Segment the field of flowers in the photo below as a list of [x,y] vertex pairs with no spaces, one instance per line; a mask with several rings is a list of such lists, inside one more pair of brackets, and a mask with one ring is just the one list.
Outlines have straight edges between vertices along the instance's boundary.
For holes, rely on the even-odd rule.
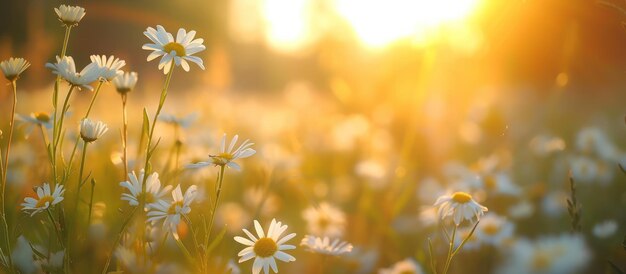
[[[0,92],[0,273],[369,273],[392,274],[421,273],[626,273],[626,148],[623,104],[605,93],[587,97],[568,94],[569,74],[558,74],[550,93],[527,92],[524,87],[482,88],[475,92],[456,92],[455,76],[439,83],[437,71],[466,74],[460,81],[481,73],[454,69],[454,57],[425,47],[419,59],[403,46],[389,53],[370,56],[330,43],[333,49],[320,53],[320,62],[332,62],[333,74],[326,75],[329,85],[297,79],[271,92],[252,92],[242,88],[207,88],[189,78],[196,71],[220,69],[220,54],[205,55],[210,44],[201,31],[158,22],[116,43],[133,45],[145,55],[124,60],[116,53],[115,42],[101,55],[75,56],[73,49],[84,53],[83,25],[101,31],[108,26],[89,24],[89,10],[79,6],[61,4],[43,15],[54,19],[60,39],[57,52],[45,63],[31,63],[16,52],[0,57],[3,77]],[[44,88],[24,89],[36,77],[48,83]],[[153,72],[147,78],[131,69],[146,65]],[[259,72],[260,77],[281,77]]]

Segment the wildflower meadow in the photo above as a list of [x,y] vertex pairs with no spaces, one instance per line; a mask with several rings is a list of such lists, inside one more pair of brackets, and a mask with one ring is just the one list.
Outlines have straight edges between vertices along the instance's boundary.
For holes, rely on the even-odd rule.
[[618,1],[511,1],[507,3],[485,0],[396,1],[304,0],[72,1],[9,0],[0,17],[0,153],[0,273],[258,273],[399,274],[496,273],[501,274],[626,273],[626,113],[624,109],[626,69],[626,5]]

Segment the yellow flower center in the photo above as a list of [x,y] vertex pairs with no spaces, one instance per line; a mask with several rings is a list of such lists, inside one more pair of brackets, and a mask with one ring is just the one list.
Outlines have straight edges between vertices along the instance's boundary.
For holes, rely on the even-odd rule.
[[458,203],[464,204],[469,202],[472,200],[472,196],[470,194],[463,192],[456,192],[452,194],[452,200]]
[[321,214],[318,219],[318,225],[321,230],[325,230],[329,227],[331,222],[330,223],[330,218],[324,214]]
[[41,112],[37,112],[33,114],[36,120],[37,119],[39,122],[46,123],[50,121],[50,116],[48,114]]
[[482,229],[485,234],[490,235],[492,236],[497,234],[500,230],[500,228],[497,224],[491,223],[487,223],[483,225]]
[[235,156],[229,153],[220,153],[220,154],[213,156],[211,156],[213,161],[213,164],[223,166],[230,162],[234,157]]
[[490,190],[494,190],[497,189],[497,182],[494,176],[486,176],[484,180],[485,189],[486,188]]
[[176,201],[178,202],[173,202],[168,209],[168,214],[171,215],[177,214],[177,207],[183,207],[183,201]]
[[46,206],[46,203],[50,203],[51,204],[54,200],[55,199],[51,196],[47,195],[48,196],[41,197],[38,201],[35,206],[37,208],[42,208]]
[[186,56],[186,52],[184,46],[178,43],[174,42],[170,42],[164,46],[164,51],[168,53],[175,51],[177,56],[182,57],[182,56]]
[[258,240],[254,245],[254,251],[256,255],[263,258],[273,256],[276,251],[278,250],[278,247],[276,243],[273,239],[265,237]]
[[550,257],[544,252],[537,252],[533,258],[532,263],[532,267],[533,269],[538,271],[546,269],[550,266]]
[[[156,200],[154,196],[151,192],[146,192],[145,195],[145,204],[148,204],[156,202]],[[138,202],[139,201],[142,201],[143,199],[144,194],[143,193],[139,193],[137,197]]]

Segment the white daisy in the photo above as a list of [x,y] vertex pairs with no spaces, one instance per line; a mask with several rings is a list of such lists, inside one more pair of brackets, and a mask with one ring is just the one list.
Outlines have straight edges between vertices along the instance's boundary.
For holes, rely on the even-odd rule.
[[448,216],[453,216],[454,223],[458,226],[464,219],[472,222],[474,217],[478,220],[488,209],[474,201],[469,193],[461,192],[456,192],[451,195],[444,195],[439,197],[435,203],[434,206],[438,207],[438,211],[439,215],[442,220]]
[[0,62],[0,69],[3,73],[6,79],[12,82],[18,79],[21,74],[30,66],[29,62],[22,58],[14,58],[12,57],[7,60]]
[[520,274],[524,273],[545,274],[577,273],[585,267],[590,260],[592,255],[589,249],[585,243],[584,238],[580,235],[564,234],[560,236],[543,237],[534,241],[524,240],[518,240],[512,248],[510,253],[504,257],[508,259],[497,269],[495,273]]
[[380,269],[377,274],[420,274],[424,273],[421,268],[419,264],[415,261],[412,259],[408,258],[404,260],[396,263],[392,266],[390,268],[384,269]]
[[116,58],[112,55],[108,57],[108,59],[106,55],[91,55],[90,58],[91,61],[99,66],[102,70],[100,77],[100,81],[111,81],[117,77],[123,74],[123,71],[119,70],[126,64],[124,60],[120,60],[119,58]]
[[26,115],[16,114],[16,120],[21,122],[25,124],[25,129],[24,131],[26,139],[31,134],[35,126],[41,126],[47,129],[51,129],[53,126],[53,118],[45,112],[37,112]]
[[593,227],[593,235],[598,238],[606,238],[610,237],[616,233],[618,229],[618,223],[614,220],[606,220],[606,221],[598,223]]
[[203,62],[201,58],[191,55],[205,50],[204,42],[202,38],[194,39],[196,32],[192,31],[188,32],[182,28],[179,29],[175,41],[172,34],[168,33],[162,26],[157,25],[157,30],[149,26],[143,34],[150,39],[152,43],[145,44],[141,47],[146,50],[153,50],[147,58],[147,62],[162,56],[158,68],[163,70],[164,74],[168,74],[173,61],[177,66],[181,66],[185,71],[189,71],[189,65],[187,61],[196,63],[200,68],[204,70]]
[[274,273],[278,273],[276,259],[286,262],[296,261],[296,258],[283,251],[295,249],[295,245],[286,245],[285,243],[296,236],[295,232],[281,238],[281,236],[286,230],[289,227],[273,219],[266,235],[259,222],[255,219],[254,224],[258,237],[256,237],[246,229],[242,229],[249,239],[238,236],[234,237],[235,241],[247,246],[237,254],[240,256],[239,263],[255,258],[252,268],[252,274],[259,274],[263,268],[264,274],[269,274],[270,266]]
[[107,125],[100,121],[93,121],[87,118],[81,120],[80,127],[80,136],[85,142],[90,143],[95,141],[108,131]]
[[180,222],[182,215],[190,213],[191,210],[190,205],[196,197],[197,191],[197,186],[193,185],[188,188],[183,196],[180,186],[179,184],[172,192],[173,201],[158,200],[154,203],[150,205],[150,210],[147,214],[148,218],[147,222],[152,222],[153,224],[162,219],[164,220],[163,225],[177,237],[177,227]]
[[[123,193],[121,199],[129,202],[129,205],[134,206],[138,206],[143,198],[142,197],[142,185],[145,174],[144,170],[142,169],[138,178],[133,170],[133,173],[128,173],[129,181],[120,182],[120,186],[126,188],[131,193]],[[166,186],[161,189],[161,185],[158,173],[154,172],[146,179],[145,209],[149,210],[151,204],[156,203],[164,197],[173,188],[170,185]]]
[[81,21],[85,14],[85,9],[81,7],[77,6],[72,6],[62,5],[58,7],[60,8],[55,8],[55,11],[58,17],[59,21],[61,21],[66,27],[70,27],[75,26]]
[[125,94],[133,90],[138,80],[138,76],[136,72],[123,72],[123,73],[119,75],[113,79],[113,84],[115,85],[117,92],[121,94]]
[[31,217],[32,216],[47,209],[51,206],[55,205],[59,203],[64,199],[63,195],[65,190],[64,191],[63,185],[57,185],[53,192],[51,191],[49,183],[44,183],[43,187],[37,187],[36,191],[37,199],[30,197],[26,197],[21,205],[23,206],[22,210],[26,212],[30,212]]
[[322,238],[306,234],[299,245],[307,247],[309,251],[317,253],[337,256],[342,254],[351,252],[354,247],[350,244],[337,238],[330,242],[330,240],[327,236]]
[[514,236],[515,224],[509,221],[505,218],[499,216],[495,214],[486,214],[484,218],[482,218],[480,223],[477,228],[475,234],[479,241],[487,243],[494,246],[498,247],[505,243],[509,240]]
[[303,217],[307,223],[307,229],[309,233],[316,235],[335,237],[341,237],[344,232],[346,220],[345,214],[338,208],[326,202],[321,202],[318,207],[312,206],[304,210],[302,214]]
[[47,63],[45,66],[53,71],[52,72],[68,82],[71,85],[79,88],[83,88],[93,90],[93,88],[90,84],[98,80],[104,70],[95,63],[91,63],[84,68],[79,74],[76,70],[75,62],[71,56],[66,56],[62,57],[56,56],[57,63]]
[[216,155],[210,155],[212,161],[208,162],[199,162],[192,164],[186,166],[189,168],[196,168],[208,166],[212,164],[218,166],[227,166],[239,170],[241,169],[239,165],[233,161],[237,159],[241,159],[249,157],[255,154],[257,152],[250,147],[255,143],[249,143],[248,139],[243,142],[237,149],[233,151],[233,149],[238,139],[238,135],[235,135],[231,141],[227,151],[226,146],[226,134],[224,134],[222,138],[221,143],[220,153]]
[[175,125],[177,125],[183,128],[188,128],[190,127],[192,123],[196,121],[198,117],[198,115],[196,112],[192,113],[182,117],[178,117],[172,114],[168,114],[164,113],[160,114],[158,118],[159,120],[168,124]]

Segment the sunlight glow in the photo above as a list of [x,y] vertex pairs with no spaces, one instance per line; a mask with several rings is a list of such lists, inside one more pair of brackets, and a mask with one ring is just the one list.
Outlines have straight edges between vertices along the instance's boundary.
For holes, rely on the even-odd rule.
[[420,36],[424,36],[434,29],[447,24],[461,21],[469,16],[477,8],[479,0],[389,0],[385,1],[377,0],[363,0],[359,1],[349,0],[336,0],[336,7],[340,15],[346,19],[359,37],[366,45],[374,47],[384,46],[398,39],[412,37],[422,40]]

